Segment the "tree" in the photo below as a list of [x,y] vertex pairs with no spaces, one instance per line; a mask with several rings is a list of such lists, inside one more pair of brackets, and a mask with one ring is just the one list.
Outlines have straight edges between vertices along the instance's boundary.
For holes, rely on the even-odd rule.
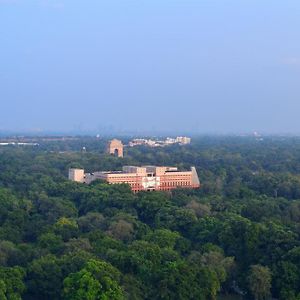
[[32,261],[28,268],[26,279],[26,284],[28,289],[26,295],[31,299],[39,299],[52,300],[59,299],[60,297],[62,285],[62,274],[58,259],[52,255],[48,255]]
[[108,234],[117,239],[127,242],[132,239],[133,235],[134,229],[132,224],[126,221],[121,219],[116,222],[113,222],[110,226],[108,230]]
[[274,286],[275,290],[280,297],[280,299],[295,299],[295,295],[299,293],[300,293],[300,271],[298,267],[296,265],[289,261],[282,261],[280,262],[279,262],[275,269],[274,276],[275,274]]
[[64,291],[63,289],[64,296],[63,298],[67,300],[83,300],[81,299],[90,300],[95,300],[100,299],[101,291],[101,285],[93,276],[90,272],[85,269],[83,269],[76,273],[70,274],[64,281]]
[[87,252],[92,250],[92,248],[88,239],[84,238],[76,238],[78,239],[73,238],[66,242],[65,245],[65,253],[76,252],[82,251],[86,251]]
[[159,229],[147,234],[144,238],[144,239],[150,242],[154,243],[158,245],[162,248],[167,247],[172,249],[174,248],[177,241],[180,237],[180,234],[177,232],[171,231],[167,229]]
[[161,208],[170,206],[170,200],[165,193],[159,192],[148,193],[144,192],[145,193],[140,193],[135,205],[139,215],[139,218],[144,222],[149,225],[153,225],[154,219],[156,215]]
[[52,253],[58,253],[62,251],[64,246],[64,244],[61,236],[59,235],[57,235],[51,232],[47,232],[49,233],[42,234],[38,239],[38,243],[41,248]]
[[20,252],[12,242],[3,240],[4,241],[0,241],[0,265],[3,266],[11,266],[15,263],[19,264],[18,263],[20,259]]
[[59,263],[61,267],[62,277],[62,278],[66,278],[69,274],[78,272],[82,269],[83,269],[87,262],[91,259],[95,258],[95,256],[91,253],[86,251],[80,250],[78,250],[74,252],[69,252],[66,254],[60,257]]
[[200,260],[202,266],[205,266],[212,270],[214,270],[218,277],[219,282],[222,283],[226,281],[226,279],[230,276],[233,271],[234,267],[234,258],[232,257],[224,257],[224,256],[221,252],[217,251],[211,251],[203,254]]
[[193,210],[198,218],[204,217],[210,215],[211,211],[211,207],[205,204],[200,203],[195,200],[191,200],[186,206],[186,208]]
[[151,278],[158,270],[160,266],[162,257],[161,249],[158,245],[144,241],[135,241],[130,245],[126,254],[127,258],[127,265],[129,268],[129,270],[136,274],[137,273],[141,278],[146,279]]
[[78,233],[78,226],[75,220],[73,219],[62,217],[54,224],[54,230],[56,234],[61,235],[64,241],[66,241],[70,239],[70,238],[77,237]]
[[0,300],[4,299],[11,300],[20,300],[22,299],[22,295],[24,292],[26,288],[23,279],[25,275],[25,273],[24,269],[19,267],[5,268],[1,267],[0,270]]
[[99,260],[91,259],[87,263],[83,269],[76,273],[71,273],[64,281],[63,298],[67,300],[79,300],[83,299],[92,300],[120,300],[124,299],[123,292],[119,284],[120,278],[120,274],[118,270],[108,263]]
[[271,282],[271,273],[268,267],[266,267],[259,265],[252,265],[247,279],[250,292],[251,292],[255,299],[256,300],[261,300],[268,299],[270,296]]
[[6,294],[6,285],[4,281],[2,280],[0,280],[0,300],[7,300],[7,298],[5,294]]
[[82,232],[87,232],[98,229],[102,229],[104,228],[105,220],[104,216],[102,214],[95,212],[90,212],[85,215],[81,217],[78,219],[78,223],[79,227]]
[[11,211],[19,206],[18,204],[18,200],[16,198],[9,190],[1,188],[0,191],[0,225],[2,225],[6,219],[10,211]]
[[189,209],[184,208],[170,207],[165,207],[167,208],[163,208],[156,214],[155,219],[155,226],[158,228],[162,228],[166,227],[168,229],[185,233],[189,231],[192,226],[196,223],[197,219],[195,212]]

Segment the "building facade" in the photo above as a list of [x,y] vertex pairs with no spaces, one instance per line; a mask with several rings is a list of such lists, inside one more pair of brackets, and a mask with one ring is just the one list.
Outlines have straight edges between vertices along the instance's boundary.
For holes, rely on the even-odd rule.
[[191,142],[191,138],[187,137],[180,137],[172,138],[168,137],[164,140],[160,140],[154,139],[156,140],[140,138],[131,140],[128,145],[131,147],[139,146],[143,145],[151,147],[163,147],[175,144],[184,145],[190,144]]
[[109,140],[107,147],[107,153],[111,155],[113,155],[119,157],[123,157],[123,144],[120,140],[114,139],[110,141]]
[[82,169],[78,169],[72,168],[70,169],[69,170],[69,177],[68,175],[69,180],[73,181],[78,182],[84,183],[85,181],[85,177],[84,170]]
[[153,190],[168,191],[178,188],[200,188],[200,182],[195,167],[191,167],[191,171],[180,171],[175,167],[142,166],[141,167],[133,166],[124,166],[122,171],[103,171],[91,173],[84,173],[84,170],[80,169],[69,169],[69,178],[70,180],[88,184],[97,179],[105,180],[110,184],[119,184],[124,183],[129,184],[133,192],[144,191],[155,191]]
[[191,142],[191,138],[183,136],[184,137],[180,136],[182,137],[177,137],[175,141],[177,141],[175,142],[183,145],[190,144]]

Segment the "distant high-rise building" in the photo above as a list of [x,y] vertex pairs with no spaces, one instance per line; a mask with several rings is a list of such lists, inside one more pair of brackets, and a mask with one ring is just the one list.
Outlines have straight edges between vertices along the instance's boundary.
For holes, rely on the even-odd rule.
[[[122,171],[102,171],[91,173],[85,173],[83,176],[84,170],[80,169],[77,170],[71,169],[69,173],[69,179],[75,181],[88,184],[97,179],[105,180],[110,184],[120,184],[124,183],[129,184],[133,192],[144,191],[152,191],[156,190],[167,191],[178,188],[200,188],[200,182],[195,167],[191,167],[191,171],[180,171],[175,167],[142,166],[141,167],[133,166],[124,166]],[[74,172],[77,176],[73,176]]]
[[116,139],[110,140],[107,146],[107,153],[108,153],[115,156],[119,157],[123,157],[123,147],[124,147],[121,141]]

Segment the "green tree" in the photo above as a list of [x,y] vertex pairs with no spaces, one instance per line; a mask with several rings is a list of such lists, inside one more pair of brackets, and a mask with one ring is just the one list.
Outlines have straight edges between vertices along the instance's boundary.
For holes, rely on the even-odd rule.
[[83,269],[76,273],[70,274],[64,281],[64,291],[63,289],[64,296],[63,298],[67,300],[94,300],[101,299],[100,296],[102,292],[101,289],[101,284],[93,276],[90,272],[85,269]]
[[252,265],[247,279],[250,292],[254,296],[255,300],[261,300],[268,299],[270,296],[271,282],[271,273],[268,267],[266,267],[259,265]]
[[63,298],[67,300],[81,300],[85,299],[90,300],[120,300],[124,299],[123,292],[119,284],[120,278],[120,274],[118,270],[108,263],[99,260],[91,259],[87,263],[83,269],[76,273],[70,274],[64,281]]
[[131,240],[133,236],[134,229],[133,225],[125,220],[122,220],[122,219],[115,222],[114,222],[110,225],[108,230],[107,233],[114,238],[122,241],[127,242]]
[[88,232],[94,230],[100,229],[104,229],[105,225],[105,219],[103,215],[99,213],[95,212],[90,212],[85,215],[81,217],[78,219],[78,223],[79,227],[82,232]]
[[61,217],[54,225],[54,230],[57,235],[61,235],[64,241],[66,241],[70,239],[78,236],[78,225],[74,219],[67,218],[65,217]]
[[19,267],[5,268],[1,267],[0,270],[0,299],[15,300],[20,300],[22,299],[22,295],[26,289],[25,285],[23,281],[25,274],[25,270]]
[[0,280],[0,300],[7,300],[6,293],[6,285],[4,281],[2,280]]
[[62,251],[64,246],[64,244],[61,236],[59,235],[57,235],[51,232],[47,232],[49,233],[42,234],[38,239],[38,243],[41,248],[52,253],[58,253]]
[[159,229],[147,234],[144,238],[144,239],[150,242],[154,243],[158,245],[162,248],[167,247],[172,249],[174,248],[177,241],[180,237],[180,234],[177,232],[171,231],[167,229]]
[[61,267],[58,260],[55,256],[51,255],[47,255],[31,262],[28,268],[27,273],[26,280],[27,290],[26,295],[31,299],[39,299],[52,300],[59,299],[60,297],[62,286],[62,276]]

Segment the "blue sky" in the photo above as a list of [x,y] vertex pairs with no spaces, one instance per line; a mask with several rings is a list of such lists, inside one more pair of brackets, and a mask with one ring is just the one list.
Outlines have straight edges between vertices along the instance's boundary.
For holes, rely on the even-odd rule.
[[232,133],[258,131],[268,133],[300,133],[300,0],[256,0],[138,0],[134,1],[118,0],[90,0],[85,1],[71,0],[0,0],[0,130],[93,130],[98,131],[110,129],[130,131],[164,131],[203,133]]

